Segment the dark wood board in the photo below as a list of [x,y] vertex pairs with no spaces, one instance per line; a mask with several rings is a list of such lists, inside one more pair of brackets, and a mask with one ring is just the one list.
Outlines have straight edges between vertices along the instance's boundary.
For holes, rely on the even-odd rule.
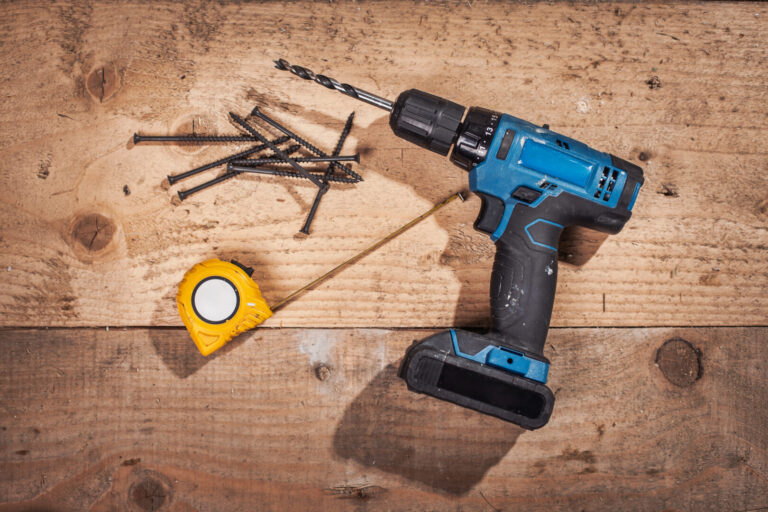
[[557,397],[554,416],[546,427],[530,433],[502,421],[407,391],[394,373],[405,348],[431,331],[363,329],[261,329],[240,338],[234,347],[204,361],[181,329],[38,329],[1,331],[0,343],[6,354],[0,369],[0,491],[2,511],[70,511],[142,510],[153,494],[163,511],[308,510],[530,510],[747,511],[768,507],[768,385],[766,328],[626,328],[622,329],[555,329],[550,333],[551,386]]

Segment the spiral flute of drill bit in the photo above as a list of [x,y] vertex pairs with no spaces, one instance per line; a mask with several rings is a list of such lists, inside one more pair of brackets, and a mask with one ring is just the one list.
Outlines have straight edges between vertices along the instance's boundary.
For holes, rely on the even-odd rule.
[[393,103],[385,98],[381,97],[345,83],[341,83],[334,79],[323,75],[318,75],[306,68],[296,65],[292,65],[283,59],[279,59],[274,62],[277,69],[289,71],[297,76],[306,80],[312,80],[330,89],[334,89],[342,93],[385,110],[391,111],[393,107]]

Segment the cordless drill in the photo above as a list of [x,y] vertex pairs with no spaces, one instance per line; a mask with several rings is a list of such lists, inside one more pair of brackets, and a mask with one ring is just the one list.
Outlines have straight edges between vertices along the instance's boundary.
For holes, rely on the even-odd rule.
[[398,374],[411,389],[515,423],[530,430],[545,426],[552,412],[555,398],[546,384],[550,362],[543,354],[556,288],[559,236],[566,226],[581,226],[612,234],[618,233],[627,222],[644,179],[641,168],[621,158],[595,150],[582,143],[516,117],[477,107],[467,108],[443,98],[415,89],[402,92],[394,103],[386,99],[280,59],[275,62],[277,67],[391,112],[389,123],[395,134],[415,144],[444,156],[469,173],[469,188],[481,198],[481,208],[473,227],[489,235],[497,246],[491,277],[491,330],[483,335],[454,328],[414,343],[406,352]]

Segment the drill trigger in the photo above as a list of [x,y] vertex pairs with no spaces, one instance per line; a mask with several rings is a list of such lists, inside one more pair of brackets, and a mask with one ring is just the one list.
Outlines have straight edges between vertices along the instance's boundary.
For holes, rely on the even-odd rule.
[[481,192],[474,191],[481,198],[481,207],[474,224],[474,228],[479,231],[484,232],[489,235],[493,233],[499,225],[504,215],[505,207],[503,200],[495,196]]

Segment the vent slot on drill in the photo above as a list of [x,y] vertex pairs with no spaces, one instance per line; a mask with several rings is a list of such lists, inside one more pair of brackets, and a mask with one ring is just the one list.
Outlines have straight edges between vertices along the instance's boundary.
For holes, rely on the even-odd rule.
[[543,181],[539,183],[539,187],[542,189],[547,190],[553,190],[557,188],[557,185],[547,181]]
[[594,193],[594,198],[601,198],[605,201],[609,201],[619,175],[619,171],[607,167],[604,167],[598,183],[597,188]]
[[560,147],[565,149],[568,150],[570,149],[568,143],[560,140],[561,139],[556,139],[556,144]]

